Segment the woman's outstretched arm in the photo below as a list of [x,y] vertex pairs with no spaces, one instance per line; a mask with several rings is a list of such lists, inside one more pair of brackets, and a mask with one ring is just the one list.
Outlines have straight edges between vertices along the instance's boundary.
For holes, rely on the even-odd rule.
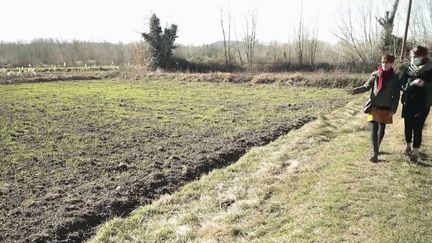
[[374,82],[377,77],[375,73],[373,73],[366,83],[363,85],[352,89],[352,94],[358,94],[363,93],[368,91],[373,87],[374,83]]

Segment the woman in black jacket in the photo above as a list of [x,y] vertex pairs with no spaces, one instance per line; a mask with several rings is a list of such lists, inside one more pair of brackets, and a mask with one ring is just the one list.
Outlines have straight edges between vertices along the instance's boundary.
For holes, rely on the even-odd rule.
[[403,93],[402,96],[402,102],[403,106],[402,111],[402,117],[404,118],[406,147],[405,152],[410,158],[411,160],[416,161],[419,155],[419,149],[421,145],[423,128],[432,104],[432,62],[428,55],[428,49],[421,46],[417,46],[410,52],[411,62],[405,69],[402,74],[400,79]]
[[378,162],[378,156],[379,148],[385,133],[386,124],[390,124],[393,122],[392,117],[396,111],[398,106],[400,95],[400,85],[399,80],[393,69],[393,64],[396,58],[392,55],[387,54],[381,57],[381,64],[378,68],[378,70],[372,73],[368,81],[362,86],[355,88],[350,92],[353,94],[357,94],[366,92],[371,90],[370,97],[370,110],[368,111],[368,118],[367,120],[370,124],[371,128],[371,132],[372,154],[369,160],[374,163]]

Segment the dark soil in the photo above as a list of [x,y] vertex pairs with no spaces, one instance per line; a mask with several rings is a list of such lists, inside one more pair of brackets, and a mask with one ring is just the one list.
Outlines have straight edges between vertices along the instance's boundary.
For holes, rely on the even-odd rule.
[[[119,99],[105,100],[112,94],[122,93],[114,89],[125,89],[123,83],[103,93],[97,89],[84,86],[78,90],[82,93],[71,98],[67,95],[79,84],[72,84],[63,90],[62,96],[56,93],[51,97],[51,91],[44,95],[29,93],[23,98],[14,100],[12,96],[0,109],[0,156],[1,175],[0,180],[0,242],[80,242],[91,236],[97,226],[115,216],[124,216],[139,206],[150,202],[167,193],[172,193],[189,181],[194,180],[216,168],[220,168],[235,162],[252,147],[264,145],[314,119],[315,115],[343,105],[346,99],[337,97],[323,102],[278,105],[275,110],[269,110],[265,125],[255,125],[236,133],[234,128],[239,125],[248,126],[256,120],[247,120],[249,109],[226,99],[216,100],[214,104],[205,104],[196,98],[192,99],[199,115],[211,108],[222,106],[226,111],[227,117],[216,116],[213,120],[194,124],[187,122],[188,113],[182,113],[187,105],[174,108],[160,106],[150,107],[150,103],[140,103],[136,100]],[[267,109],[272,106],[258,106],[248,101],[256,98],[245,96],[234,96],[235,102],[249,102],[250,109]],[[209,91],[229,95],[227,88],[209,89]],[[173,87],[165,84],[159,89],[165,95]],[[4,116],[9,108],[15,110],[10,119]],[[161,119],[174,119],[166,126]],[[121,92],[138,92],[136,87]],[[21,86],[22,92],[27,92],[28,86]],[[56,85],[43,87],[57,90]],[[234,136],[221,136],[228,131]],[[175,102],[185,101],[181,96]],[[104,88],[110,84],[97,84]],[[201,100],[211,94],[203,94]],[[314,112],[305,109],[312,106]],[[40,96],[45,96],[46,101],[41,100]],[[298,114],[289,119],[290,114]],[[269,103],[272,95],[268,93]],[[20,119],[13,122],[12,117]],[[148,115],[153,110],[155,115]]]
[[[293,129],[297,129],[314,118],[307,116],[280,126],[270,131],[246,134],[233,141],[224,141],[218,151],[203,151],[181,158],[173,156],[163,163],[154,161],[148,171],[140,171],[126,163],[111,167],[99,168],[80,168],[81,172],[74,178],[61,181],[55,185],[57,192],[31,202],[24,206],[12,209],[9,213],[13,218],[2,225],[1,241],[30,242],[80,242],[89,237],[93,232],[95,227],[114,216],[123,216],[129,213],[139,205],[148,203],[166,193],[172,193],[187,182],[193,180],[214,169],[223,167],[236,161],[252,147],[264,145]],[[8,209],[14,205],[24,204],[21,197],[16,197],[19,191],[36,192],[46,186],[39,184],[33,183],[23,188],[10,187],[8,195],[1,195],[8,198],[0,202],[1,209]],[[108,181],[104,184],[94,182],[90,179],[97,170],[108,170],[115,174],[128,173],[127,177],[120,181]],[[42,170],[54,170],[52,164],[41,163]],[[6,180],[13,180],[14,174],[11,170],[6,176]],[[64,196],[73,191],[74,197]],[[89,181],[81,186],[79,181]],[[200,138],[195,138],[198,143]],[[34,163],[38,163],[36,158]]]

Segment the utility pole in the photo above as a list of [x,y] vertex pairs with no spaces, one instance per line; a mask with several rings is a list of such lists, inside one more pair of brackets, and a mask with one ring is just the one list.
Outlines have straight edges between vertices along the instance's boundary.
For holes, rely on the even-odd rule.
[[402,49],[400,58],[402,61],[405,55],[405,51],[407,38],[409,24],[411,12],[412,2],[412,0],[409,0],[408,12],[406,22],[405,31],[402,45]]

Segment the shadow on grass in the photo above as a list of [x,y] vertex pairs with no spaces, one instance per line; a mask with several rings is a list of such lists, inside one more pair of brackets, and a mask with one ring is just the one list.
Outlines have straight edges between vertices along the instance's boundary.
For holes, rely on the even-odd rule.
[[390,162],[388,160],[384,159],[378,159],[378,161],[376,162],[372,162],[370,163],[376,164],[380,164]]
[[381,151],[377,154],[382,155],[390,155],[390,153],[383,151]]
[[424,153],[420,153],[419,159],[418,159],[414,161],[411,161],[415,164],[423,167],[428,167],[428,168],[432,167],[432,163],[429,155],[428,155]]

